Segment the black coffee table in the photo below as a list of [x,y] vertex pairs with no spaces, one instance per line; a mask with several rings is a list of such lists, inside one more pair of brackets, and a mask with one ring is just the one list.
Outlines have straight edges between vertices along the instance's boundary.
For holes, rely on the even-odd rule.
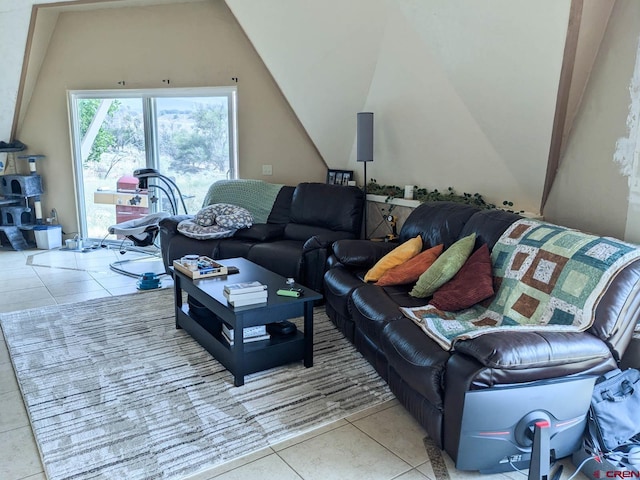
[[[224,260],[215,260],[220,264],[238,267],[240,273],[196,280],[171,267],[174,277],[174,285],[176,328],[185,330],[202,346],[234,375],[234,386],[243,386],[245,375],[303,359],[305,367],[313,366],[313,302],[322,299],[321,294],[298,284],[294,285],[305,292],[300,298],[277,296],[276,290],[287,287],[285,278],[243,258],[233,258]],[[224,284],[259,281],[268,287],[268,302],[257,305],[233,308],[229,305],[223,294]],[[243,328],[267,324],[304,316],[304,331],[290,335],[246,343],[243,340]],[[189,311],[189,305],[182,302],[183,291],[187,293],[210,311],[212,315],[204,315]],[[234,328],[234,341],[231,347],[222,337],[220,320]]]

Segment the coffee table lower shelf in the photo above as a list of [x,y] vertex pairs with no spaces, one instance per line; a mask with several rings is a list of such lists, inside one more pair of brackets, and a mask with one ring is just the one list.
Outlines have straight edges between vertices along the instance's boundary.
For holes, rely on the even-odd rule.
[[289,363],[305,360],[305,346],[304,335],[299,331],[292,335],[285,337],[244,343],[242,350],[235,345],[231,346],[223,339],[222,334],[213,322],[194,318],[189,313],[189,306],[184,304],[177,313],[177,325],[183,329],[228,370],[234,375],[234,386],[243,386],[245,375],[268,369]]

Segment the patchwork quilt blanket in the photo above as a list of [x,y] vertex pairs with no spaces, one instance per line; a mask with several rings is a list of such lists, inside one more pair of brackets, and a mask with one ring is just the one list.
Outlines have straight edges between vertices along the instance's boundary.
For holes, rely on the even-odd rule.
[[514,330],[585,331],[593,323],[596,306],[606,288],[618,272],[627,265],[640,257],[640,247],[611,238],[595,236],[567,228],[531,219],[522,219],[511,225],[494,246],[491,254],[496,294],[488,300],[471,308],[457,312],[441,311],[430,305],[411,308],[401,308],[403,314],[415,322],[444,349],[453,350],[456,341],[475,337],[489,332]]

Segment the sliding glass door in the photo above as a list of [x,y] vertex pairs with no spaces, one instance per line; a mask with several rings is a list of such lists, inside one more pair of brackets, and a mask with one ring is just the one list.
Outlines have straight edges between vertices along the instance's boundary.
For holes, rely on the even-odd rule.
[[[185,204],[190,214],[199,210],[209,185],[218,179],[236,178],[237,166],[236,141],[236,92],[234,87],[227,88],[95,91],[73,91],[69,93],[70,117],[74,157],[76,194],[79,216],[80,234],[83,238],[100,239],[107,237],[109,226],[129,220],[140,218],[153,211],[170,210],[170,204],[161,188],[144,191],[137,189],[137,179],[132,175],[137,168],[153,168],[176,183],[183,195]],[[178,201],[179,213],[184,213]]]

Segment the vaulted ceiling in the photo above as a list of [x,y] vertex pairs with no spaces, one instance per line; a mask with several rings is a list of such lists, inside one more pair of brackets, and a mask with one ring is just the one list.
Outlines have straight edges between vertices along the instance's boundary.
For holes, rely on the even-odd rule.
[[[554,130],[565,138],[590,73],[614,0],[573,0],[581,6],[581,14],[574,28],[574,55],[570,60],[569,87],[559,96],[572,10],[572,0],[312,0],[273,0],[266,2],[251,0],[225,0],[328,167],[360,169],[355,160],[355,114],[359,111],[375,111],[376,125],[375,160],[369,170],[370,176],[391,184],[413,183],[437,189],[452,185],[461,191],[493,192],[492,200],[517,199],[524,210],[538,211],[541,202]],[[180,2],[176,0],[81,0],[56,3],[45,0],[32,10],[30,2],[0,0],[0,18],[7,27],[0,30],[4,74],[0,79],[0,138],[6,140],[18,130],[59,13],[72,9],[107,8]],[[556,125],[559,98],[566,110],[568,121]]]

